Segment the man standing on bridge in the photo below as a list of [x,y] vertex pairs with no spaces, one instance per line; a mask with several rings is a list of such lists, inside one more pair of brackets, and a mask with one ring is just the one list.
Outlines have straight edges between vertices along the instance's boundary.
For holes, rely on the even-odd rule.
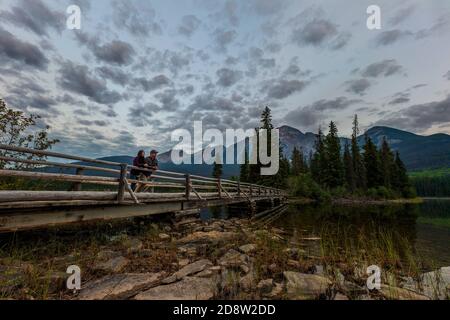
[[[155,173],[158,169],[158,162],[157,157],[158,151],[154,150],[152,150],[149,157],[145,158],[145,168],[148,169],[152,171],[146,178],[147,181],[151,181],[151,175]],[[148,190],[149,186],[145,186],[142,190],[142,185],[140,185],[136,190],[136,192],[144,192]],[[152,186],[152,191],[150,192],[154,192],[154,188]]]

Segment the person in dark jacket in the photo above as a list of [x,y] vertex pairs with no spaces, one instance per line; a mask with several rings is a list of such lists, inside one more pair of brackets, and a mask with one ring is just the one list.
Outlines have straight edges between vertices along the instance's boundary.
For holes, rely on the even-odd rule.
[[[145,155],[145,151],[144,150],[140,150],[135,158],[134,157],[133,163],[133,167],[146,168],[147,166]],[[140,180],[143,176],[147,177],[150,173],[145,171],[143,171],[133,168],[130,172],[130,178],[134,180]],[[134,192],[136,189],[136,183],[131,183],[131,188]]]

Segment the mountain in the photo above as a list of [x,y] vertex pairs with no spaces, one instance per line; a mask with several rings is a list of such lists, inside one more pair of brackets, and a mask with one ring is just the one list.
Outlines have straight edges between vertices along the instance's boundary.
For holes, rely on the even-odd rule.
[[[397,129],[381,126],[377,126],[370,129],[364,134],[358,137],[358,144],[362,147],[365,142],[365,134],[366,134],[380,147],[385,136],[392,149],[399,152],[401,157],[409,171],[413,171],[436,168],[450,167],[450,135],[444,134],[436,134],[428,136],[419,135]],[[294,128],[287,126],[283,126],[279,128],[280,130],[280,140],[284,148],[284,152],[285,156],[290,157],[294,147],[303,148],[304,155],[308,156],[310,152],[314,150],[314,143],[317,135],[310,133],[304,133]],[[341,138],[341,143],[342,147],[351,140],[345,138]]]
[[[444,134],[435,134],[428,136],[417,135],[409,132],[387,127],[378,126],[372,128],[367,131],[368,136],[378,145],[381,145],[384,135],[393,149],[399,152],[401,157],[409,171],[415,171],[425,169],[432,169],[445,167],[450,169],[450,135]],[[362,143],[364,137],[360,137]]]
[[[377,126],[368,130],[366,134],[380,147],[384,137],[386,137],[393,150],[398,151],[408,170],[413,171],[446,167],[450,169],[450,135],[442,134],[436,134],[428,136],[417,135],[409,132],[387,127]],[[292,154],[294,147],[302,148],[305,157],[309,157],[309,154],[314,151],[314,147],[316,139],[316,134],[309,132],[303,133],[299,130],[289,126],[283,126],[279,128],[280,132],[280,144],[282,145],[284,155],[289,158]],[[205,164],[198,165],[192,164],[188,164],[176,165],[171,162],[171,150],[158,155],[161,170],[183,173],[190,173],[194,175],[208,176],[212,175],[213,166]],[[233,176],[239,176],[240,166],[236,164],[227,164],[223,166],[224,178],[229,178]],[[133,156],[113,156],[100,159],[115,162],[132,164]],[[57,173],[74,173],[75,169],[62,169],[54,167],[36,169],[39,171]],[[364,144],[365,138],[363,134],[358,137],[358,144],[362,147]],[[225,157],[230,148],[234,148],[236,160],[236,145],[227,148],[223,147],[223,153]],[[346,138],[341,138],[341,145],[344,146],[346,142],[350,143],[350,140]],[[86,175],[100,174],[98,172],[92,171],[86,171]],[[86,164],[88,163],[78,162],[75,164]]]

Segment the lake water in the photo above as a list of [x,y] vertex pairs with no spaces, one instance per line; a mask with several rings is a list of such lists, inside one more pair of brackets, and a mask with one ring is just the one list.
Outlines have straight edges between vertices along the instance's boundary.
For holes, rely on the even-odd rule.
[[[324,205],[291,205],[284,215],[272,223],[274,226],[281,227],[293,237],[305,240],[314,237],[320,237],[321,241],[308,241],[311,243],[308,247],[312,254],[320,255],[323,251],[323,243],[334,244],[344,251],[351,247],[362,248],[361,242],[371,243],[376,240],[381,252],[386,249],[386,256],[389,252],[388,246],[395,247],[401,242],[409,248],[413,256],[424,261],[429,268],[450,266],[450,199],[428,200],[421,204],[399,204],[384,206],[346,206]],[[386,235],[392,236],[391,241],[386,240]]]

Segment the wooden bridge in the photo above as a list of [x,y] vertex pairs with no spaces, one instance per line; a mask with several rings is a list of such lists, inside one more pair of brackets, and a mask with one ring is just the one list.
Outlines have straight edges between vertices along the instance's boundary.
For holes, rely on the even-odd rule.
[[[284,202],[286,195],[285,191],[270,187],[223,179],[217,179],[195,175],[158,170],[148,181],[130,179],[130,170],[151,171],[147,169],[137,168],[125,163],[120,163],[82,157],[53,152],[18,147],[0,144],[0,179],[6,182],[10,179],[25,181],[33,180],[58,181],[68,187],[66,191],[0,190],[0,233],[83,221],[115,219],[178,212],[195,209],[239,203],[247,203],[252,206],[259,201]],[[98,189],[94,191],[83,191],[83,184]],[[131,182],[137,184],[139,192],[134,192],[130,186]],[[47,168],[59,168],[57,173],[49,173]],[[47,156],[59,160],[54,162],[48,161]],[[80,161],[83,164],[68,163],[68,161]]]

